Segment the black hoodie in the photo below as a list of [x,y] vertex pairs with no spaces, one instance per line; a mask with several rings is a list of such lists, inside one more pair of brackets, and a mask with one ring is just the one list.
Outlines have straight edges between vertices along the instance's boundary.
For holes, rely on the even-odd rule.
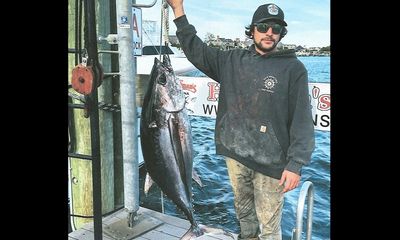
[[309,163],[315,146],[314,129],[308,92],[308,74],[303,64],[297,59],[294,50],[278,51],[265,55],[259,55],[253,44],[248,50],[240,49],[225,51],[207,46],[196,34],[194,26],[189,24],[187,19],[185,15],[174,20],[177,27],[176,33],[182,48],[189,61],[208,76],[220,83],[220,88],[215,133],[216,153],[230,157],[250,168],[273,178],[280,179],[284,169],[291,171],[300,175],[302,166]]

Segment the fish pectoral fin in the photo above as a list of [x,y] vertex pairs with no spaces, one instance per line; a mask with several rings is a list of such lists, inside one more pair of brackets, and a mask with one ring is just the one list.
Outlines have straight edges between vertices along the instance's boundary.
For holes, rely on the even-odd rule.
[[200,187],[204,187],[203,186],[202,182],[199,176],[195,170],[193,169],[192,174],[192,178]]
[[147,197],[148,192],[150,188],[153,184],[154,182],[149,174],[150,173],[147,173],[145,179],[144,188],[144,192]]
[[149,125],[148,128],[157,128],[157,126],[156,121],[152,121]]

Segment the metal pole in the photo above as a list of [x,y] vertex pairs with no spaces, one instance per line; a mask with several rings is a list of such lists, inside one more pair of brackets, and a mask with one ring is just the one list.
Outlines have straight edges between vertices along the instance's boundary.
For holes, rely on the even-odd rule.
[[303,217],[304,207],[306,198],[307,196],[307,204],[308,202],[307,211],[307,231],[306,240],[311,240],[312,226],[312,218],[313,218],[312,214],[314,198],[314,193],[313,186],[312,182],[308,181],[304,182],[300,191],[300,193],[298,201],[297,214],[296,223],[296,227],[293,231],[293,235],[292,239],[295,240],[300,240],[301,238],[303,222]]
[[137,117],[135,83],[136,71],[136,60],[134,56],[133,45],[132,5],[136,0],[116,0],[117,10],[117,21],[118,43],[119,58],[120,80],[120,91],[121,111],[122,133],[123,164],[124,180],[124,204],[129,213],[128,220],[128,226],[132,227],[137,212],[139,208],[139,180],[138,157],[138,140]]

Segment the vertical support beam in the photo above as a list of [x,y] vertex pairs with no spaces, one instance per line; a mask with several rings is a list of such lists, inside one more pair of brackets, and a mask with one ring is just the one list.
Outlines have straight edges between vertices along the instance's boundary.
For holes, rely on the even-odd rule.
[[[75,179],[71,186],[71,212],[76,215],[89,216],[93,216],[93,196],[92,161],[83,160],[78,158],[71,158],[71,178],[70,180]],[[91,155],[90,124],[89,119],[85,118],[82,109],[73,109],[73,115],[72,115],[76,133],[76,152],[82,154]],[[79,8],[83,1],[68,0],[68,7],[69,11],[68,16],[68,48],[75,48],[76,26],[75,17],[75,8]],[[73,228],[78,229],[82,227],[85,224],[93,220],[90,218],[72,217]],[[75,64],[73,54],[68,54],[68,73],[69,75],[68,80],[70,84],[72,70],[76,64]],[[77,20],[82,20],[84,16],[80,16]],[[80,103],[79,101],[74,99],[73,103]],[[77,14],[83,14],[83,11]]]
[[[105,111],[99,111],[100,143],[101,164],[102,188],[102,210],[103,214],[114,210],[114,152],[113,129],[113,112]],[[97,6],[98,12],[96,13],[98,26],[98,36],[107,36],[110,32],[110,0],[97,0]],[[104,80],[98,90],[98,100],[107,103],[112,103],[112,79],[110,78]],[[104,72],[111,72],[111,54],[99,54],[99,60],[103,68]],[[111,50],[110,44],[104,41],[99,44],[101,50]]]
[[[116,209],[124,205],[123,172],[122,140],[121,114],[114,113],[113,118],[113,131],[114,153],[114,205]],[[120,102],[120,81],[119,76],[114,76],[112,80],[113,104],[121,105]],[[116,1],[112,0],[110,3],[110,20],[110,33],[117,33]],[[119,72],[119,56],[116,54],[110,54],[111,60],[111,72]],[[118,44],[114,44],[110,46],[112,51],[118,51]]]
[[128,226],[133,226],[134,217],[131,216],[136,214],[139,207],[139,181],[138,158],[138,140],[137,117],[135,81],[136,73],[136,65],[133,50],[133,36],[132,13],[132,2],[135,3],[135,1],[129,0],[116,0],[117,6],[117,25],[118,39],[119,57],[121,104],[122,137],[123,153],[124,183],[124,204],[129,213],[128,222]]
[[90,101],[89,105],[90,111],[90,124],[91,138],[92,160],[92,168],[93,190],[93,204],[94,226],[94,240],[102,240],[102,209],[101,178],[101,172],[100,149],[100,145],[99,122],[99,114],[97,105],[98,101],[98,94],[96,88],[89,97]]
[[[99,120],[98,101],[98,90],[96,86],[88,97],[89,103],[90,128],[91,136],[92,168],[93,190],[93,198],[94,232],[94,240],[102,240],[102,215],[101,172],[100,145]],[[94,72],[94,85],[97,86],[99,81],[101,81],[99,74],[96,70],[99,66],[98,57],[97,42],[95,4],[95,0],[85,0],[84,5],[86,17],[87,38],[88,40],[87,46],[88,52],[88,65],[93,66]]]

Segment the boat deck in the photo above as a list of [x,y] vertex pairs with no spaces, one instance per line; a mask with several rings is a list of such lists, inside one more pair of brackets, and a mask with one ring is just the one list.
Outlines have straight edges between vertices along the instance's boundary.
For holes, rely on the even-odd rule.
[[[117,223],[127,219],[127,211],[123,209],[103,218],[102,222],[103,228],[103,240],[127,239],[148,240],[176,240],[183,236],[190,227],[190,222],[186,220],[176,217],[167,215],[148,209],[140,207],[138,211],[138,216],[143,222],[147,222],[147,229],[143,233],[132,238],[114,238],[107,234],[111,226],[113,226]],[[91,222],[86,224],[81,228],[68,234],[68,240],[94,240],[94,235],[93,222]],[[220,234],[216,235],[204,235],[196,238],[200,240],[232,240],[232,237]],[[237,234],[233,234],[237,239]]]

